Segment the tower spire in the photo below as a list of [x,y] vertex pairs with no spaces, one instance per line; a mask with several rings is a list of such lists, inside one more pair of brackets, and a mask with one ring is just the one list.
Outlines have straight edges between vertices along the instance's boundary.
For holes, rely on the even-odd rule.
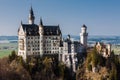
[[35,18],[34,13],[32,7],[32,5],[30,10],[29,17],[29,24],[34,24],[34,20]]
[[43,25],[42,18],[40,18],[40,25],[44,26]]
[[22,19],[21,21],[21,26],[22,24]]

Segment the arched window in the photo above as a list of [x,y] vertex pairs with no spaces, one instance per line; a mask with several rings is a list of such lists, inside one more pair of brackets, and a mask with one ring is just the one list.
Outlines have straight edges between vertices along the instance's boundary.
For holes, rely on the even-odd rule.
[[19,42],[19,44],[20,50],[24,50],[24,39],[20,39]]

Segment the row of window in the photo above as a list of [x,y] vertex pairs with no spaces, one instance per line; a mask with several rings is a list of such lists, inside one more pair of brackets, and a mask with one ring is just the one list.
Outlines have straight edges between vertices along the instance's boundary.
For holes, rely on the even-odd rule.
[[49,53],[47,54],[52,53],[59,53],[59,51],[44,51],[44,53]]
[[52,45],[50,44],[46,44],[45,46],[45,44],[42,46],[46,47],[50,47]]
[[60,48],[44,48],[44,50],[52,50],[50,49],[54,50],[58,50]]
[[39,45],[31,45],[33,46],[29,45],[27,46],[30,47],[39,47]]
[[60,38],[57,36],[52,37],[54,36],[51,37],[49,36],[50,37],[47,36],[43,38],[48,39],[56,40]]
[[[44,51],[44,53],[49,53],[47,54],[54,53],[59,53],[59,51],[52,51],[54,52],[50,51]],[[31,52],[28,54],[39,55],[41,53],[39,52],[32,52],[31,54]],[[23,52],[19,52],[20,55],[25,53]]]
[[[33,48],[32,50],[34,51],[35,50],[39,50],[39,48]],[[28,48],[27,50],[30,51],[32,49]]]
[[[54,39],[52,40],[56,39],[56,40],[60,38],[57,36],[52,37],[54,36],[51,37],[49,36],[50,37],[47,36],[43,38],[48,39]],[[34,36],[36,37],[32,36],[28,36],[27,39],[40,39],[40,36]]]
[[[39,44],[39,41],[28,41],[27,44],[31,44],[35,43]],[[41,42],[42,44],[42,41]]]
[[52,42],[55,43],[53,42],[58,43],[61,41],[57,40],[45,40],[44,43],[50,43]]
[[33,52],[33,54],[39,55],[41,53],[39,52]]
[[25,53],[23,52],[19,52],[20,55]]
[[20,50],[24,50],[24,45],[19,45],[20,49]]
[[[39,54],[41,53],[39,52],[32,52],[32,54],[40,55]],[[19,52],[20,55],[25,53],[23,52]]]
[[[27,41],[27,44],[35,43],[39,43],[39,41]],[[47,43],[51,43],[51,41],[45,40],[47,41],[44,41],[45,45]],[[53,44],[55,42],[55,43],[59,43],[59,41],[54,40],[53,42],[52,40]],[[20,42],[18,43],[22,43],[24,42]],[[43,41],[40,42],[42,43]]]
[[36,37],[30,36],[28,36],[27,39],[39,39],[39,36],[34,36]]
[[[27,49],[29,52],[32,48],[32,50],[40,50],[38,46],[38,48],[34,47],[30,48],[32,47],[28,46]],[[51,50],[51,46],[50,48],[44,48],[44,50]],[[52,48],[52,50],[59,50],[59,48]],[[21,47],[22,49],[24,48],[22,47]]]

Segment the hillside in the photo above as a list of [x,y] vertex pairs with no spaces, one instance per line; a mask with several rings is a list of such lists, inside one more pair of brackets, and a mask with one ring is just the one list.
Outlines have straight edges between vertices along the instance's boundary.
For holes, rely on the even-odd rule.
[[76,79],[79,80],[120,80],[120,75],[119,77],[120,73],[120,68],[119,70],[120,64],[120,56],[118,56],[114,55],[113,51],[111,54],[111,57],[107,58],[105,58],[97,53],[95,49],[91,50],[87,53],[87,56],[84,62],[84,63],[79,69],[76,74]]
[[29,59],[25,62],[23,61],[22,57],[17,56],[15,51],[12,51],[11,55],[8,56],[0,59],[0,80],[97,80],[120,80],[120,68],[119,70],[120,65],[120,61],[119,56],[112,55],[110,58],[106,59],[101,56],[96,54],[97,53],[93,53],[94,51],[95,50],[92,50],[88,51],[87,55],[83,62],[84,63],[79,64],[79,67],[77,71],[76,72],[76,76],[72,74],[68,68],[63,63],[58,61],[58,57],[56,56],[46,56],[35,58],[33,57]]
[[52,57],[53,56],[47,56],[36,58],[33,57],[28,60],[25,63],[22,58],[23,57],[18,57],[15,52],[14,50],[11,55],[9,57],[5,57],[1,59],[0,60],[0,80],[74,80],[74,78],[71,73],[70,73],[68,68],[61,62],[58,62],[57,58],[56,56]]

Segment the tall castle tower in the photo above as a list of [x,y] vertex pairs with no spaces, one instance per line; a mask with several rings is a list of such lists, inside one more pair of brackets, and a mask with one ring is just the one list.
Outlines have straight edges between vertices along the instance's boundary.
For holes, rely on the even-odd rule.
[[39,49],[40,47],[39,51],[40,49],[40,56],[44,55],[43,54],[43,33],[44,35],[43,25],[42,18],[40,18],[39,30],[40,38],[39,39],[40,45]]
[[34,20],[35,18],[34,13],[32,7],[31,7],[29,15],[29,24],[34,24]]
[[87,36],[88,38],[87,28],[85,24],[84,23],[81,29],[80,38],[80,40],[81,44],[85,46],[86,48],[87,46]]

